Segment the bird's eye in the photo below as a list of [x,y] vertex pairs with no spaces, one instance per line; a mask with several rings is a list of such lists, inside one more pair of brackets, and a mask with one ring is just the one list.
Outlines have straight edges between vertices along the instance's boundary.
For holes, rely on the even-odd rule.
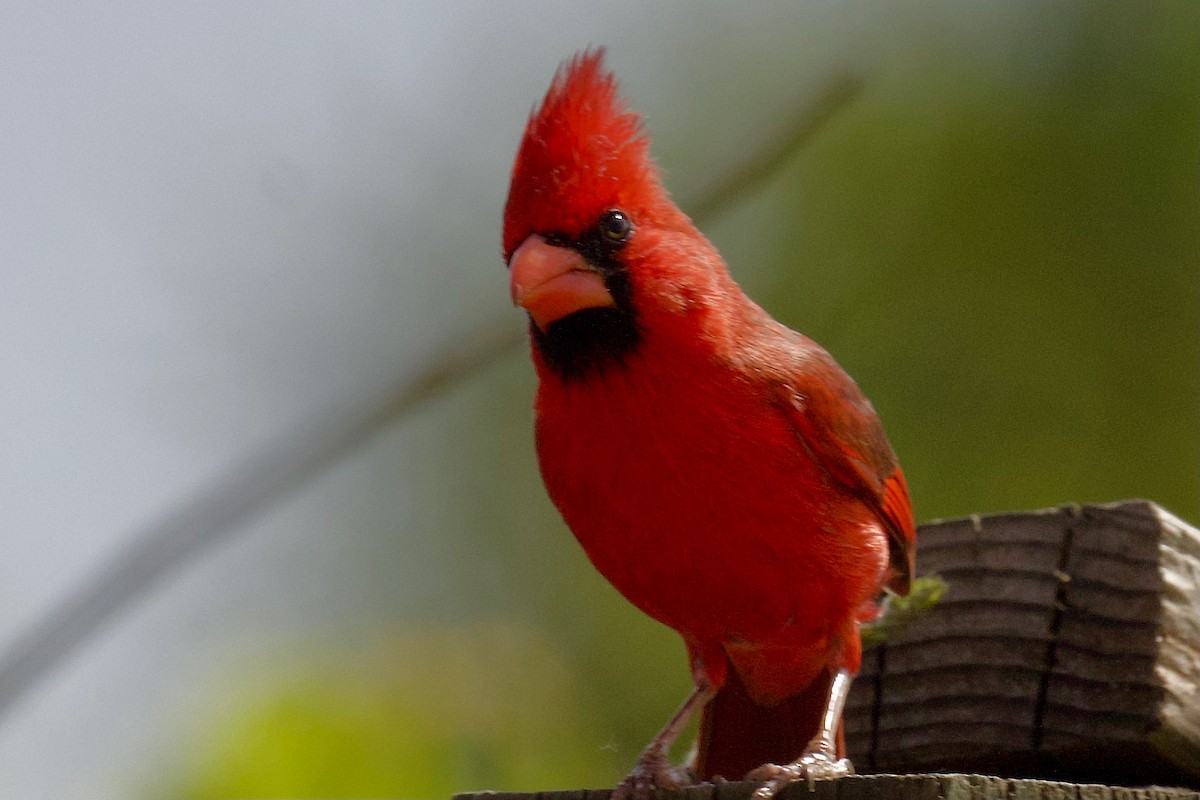
[[605,212],[599,220],[599,230],[604,240],[614,244],[622,244],[628,240],[633,230],[633,223],[625,213],[616,209]]

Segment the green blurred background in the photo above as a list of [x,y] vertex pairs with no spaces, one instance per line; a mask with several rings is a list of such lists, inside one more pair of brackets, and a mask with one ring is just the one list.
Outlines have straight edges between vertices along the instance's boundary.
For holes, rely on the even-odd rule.
[[[775,316],[827,346],[874,400],[909,477],[918,520],[1133,497],[1148,497],[1194,523],[1200,516],[1200,263],[1198,252],[1200,149],[1200,4],[1189,1],[1135,3],[1063,1],[1075,21],[1048,59],[1036,36],[995,63],[931,25],[881,56],[865,74],[865,90],[765,184],[706,227],[738,278]],[[532,372],[523,348],[460,382],[374,446],[430,453],[419,475],[403,475],[435,502],[400,535],[386,509],[362,509],[375,527],[375,555],[437,577],[410,592],[384,587],[357,650],[318,641],[276,654],[284,670],[227,669],[211,679],[212,704],[199,703],[191,744],[144,785],[146,797],[441,797],[468,789],[528,790],[613,784],[689,688],[683,648],[673,633],[642,617],[595,574],[542,492],[531,443]],[[697,187],[672,173],[703,158],[677,133],[656,152],[670,186]],[[629,97],[653,131],[670,104]],[[721,105],[691,98],[696,129],[722,114]],[[477,266],[496,275],[495,304],[507,303],[498,259]],[[400,467],[373,479],[384,496]]]

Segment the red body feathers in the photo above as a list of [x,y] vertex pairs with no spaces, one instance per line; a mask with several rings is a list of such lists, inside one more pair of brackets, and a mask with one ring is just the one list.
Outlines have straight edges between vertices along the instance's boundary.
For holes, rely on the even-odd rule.
[[683,635],[698,685],[721,690],[707,706],[697,772],[735,778],[752,766],[796,755],[816,730],[828,676],[839,669],[857,672],[862,654],[857,628],[885,584],[904,592],[912,573],[915,533],[906,483],[873,408],[850,378],[820,346],[774,321],[736,286],[717,252],[670,199],[649,156],[638,118],[623,107],[598,53],[587,53],[567,63],[530,119],[516,160],[504,221],[504,247],[514,299],[530,312],[533,357],[540,383],[535,404],[537,449],[546,489],[596,567],[637,607]]

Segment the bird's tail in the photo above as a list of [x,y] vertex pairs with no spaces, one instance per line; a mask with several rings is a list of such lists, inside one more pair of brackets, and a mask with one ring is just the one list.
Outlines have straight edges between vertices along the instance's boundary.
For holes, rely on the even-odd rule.
[[[750,697],[735,669],[730,664],[727,680],[717,694],[703,709],[697,741],[695,770],[703,781],[719,775],[729,780],[738,780],[747,772],[765,763],[786,764],[795,760],[804,750],[818,730],[828,697],[832,676],[825,671],[805,689],[769,707],[756,704]],[[844,750],[839,730],[838,741],[839,752]]]

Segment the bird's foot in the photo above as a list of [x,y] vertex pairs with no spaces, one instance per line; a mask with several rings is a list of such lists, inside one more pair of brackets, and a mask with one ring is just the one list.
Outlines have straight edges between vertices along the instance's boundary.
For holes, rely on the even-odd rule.
[[745,780],[766,781],[752,795],[751,800],[770,800],[787,785],[803,780],[807,781],[809,789],[813,790],[815,781],[839,778],[854,774],[853,767],[847,758],[839,758],[833,753],[820,748],[807,751],[794,762],[785,765],[765,764],[753,770],[745,776]]
[[616,787],[612,794],[612,800],[648,800],[656,789],[671,790],[694,784],[697,780],[690,770],[683,766],[671,767],[667,764],[665,756],[658,753],[643,753],[638,763],[628,776]]

